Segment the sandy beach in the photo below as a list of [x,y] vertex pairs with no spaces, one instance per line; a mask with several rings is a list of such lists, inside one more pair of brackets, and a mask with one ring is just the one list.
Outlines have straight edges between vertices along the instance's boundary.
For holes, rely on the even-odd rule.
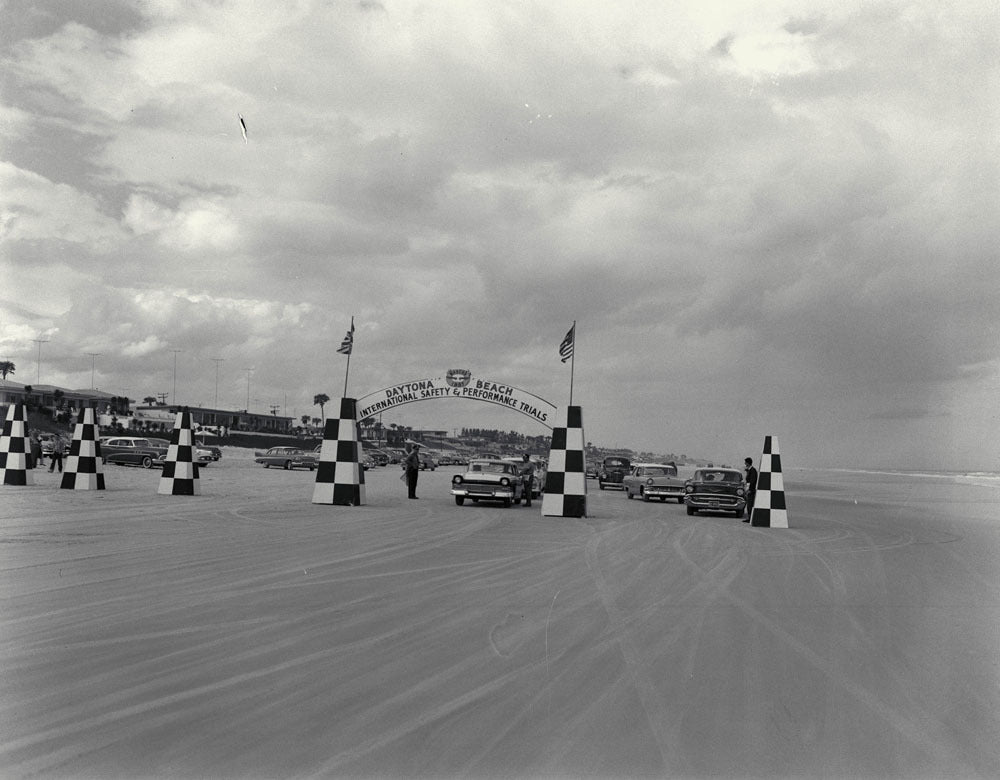
[[752,528],[727,515],[687,517],[683,506],[627,501],[621,492],[590,490],[587,519],[542,518],[539,507],[456,506],[447,491],[453,467],[420,475],[419,501],[407,501],[395,467],[368,472],[365,507],[311,505],[314,474],[255,468],[248,451],[228,450],[221,462],[201,471],[201,496],[158,496],[159,472],[106,466],[107,491],[60,491],[58,476],[36,470],[34,487],[0,489],[0,661],[0,774],[10,778],[563,777],[995,777],[1000,766],[1000,522],[997,486],[954,477],[790,470],[786,474],[789,530]]

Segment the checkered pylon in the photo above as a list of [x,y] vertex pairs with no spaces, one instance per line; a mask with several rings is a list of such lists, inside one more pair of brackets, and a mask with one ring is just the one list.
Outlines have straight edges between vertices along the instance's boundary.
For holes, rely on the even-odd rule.
[[566,411],[565,424],[553,428],[545,488],[542,503],[541,515],[555,517],[586,517],[586,485],[584,439],[581,406],[569,406]]
[[34,484],[32,471],[27,468],[30,449],[30,441],[27,429],[27,414],[24,404],[17,403],[9,406],[0,438],[0,485],[26,486]]
[[93,409],[88,408],[81,410],[78,417],[62,477],[61,488],[80,490],[105,490],[105,481],[100,446],[98,439]]
[[772,436],[766,436],[758,473],[757,486],[751,518],[751,525],[757,527],[788,528],[788,523],[779,446],[777,438]]
[[341,398],[340,417],[327,419],[319,459],[312,503],[350,506],[359,506],[365,504],[365,487],[364,472],[361,466],[362,451],[356,414],[356,400],[351,398]]
[[193,461],[195,450],[191,416],[190,412],[182,411],[177,413],[157,493],[164,495],[200,495],[198,464]]

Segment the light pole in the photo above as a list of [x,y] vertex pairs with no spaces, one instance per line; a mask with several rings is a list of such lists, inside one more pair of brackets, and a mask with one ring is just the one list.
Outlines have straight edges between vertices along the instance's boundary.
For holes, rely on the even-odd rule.
[[172,402],[176,405],[177,404],[176,393],[176,384],[177,362],[177,353],[181,352],[184,350],[175,349],[171,350],[174,354],[173,382],[173,392],[171,398]]
[[32,340],[38,344],[37,361],[37,367],[36,384],[40,384],[40,365],[41,345],[48,342],[48,339],[34,339]]
[[91,390],[95,389],[95,376],[96,356],[101,356],[103,353],[85,353],[92,357],[92,379]]
[[216,364],[216,376],[215,399],[215,406],[218,410],[218,395],[219,373],[219,364],[225,360],[221,358],[211,358]]

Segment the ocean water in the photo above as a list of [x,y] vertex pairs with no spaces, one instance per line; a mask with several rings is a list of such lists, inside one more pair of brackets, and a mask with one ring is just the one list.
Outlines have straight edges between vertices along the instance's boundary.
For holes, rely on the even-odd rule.
[[1000,488],[1000,472],[974,471],[945,471],[886,469],[819,469],[799,468],[788,471],[790,475],[795,473],[821,479],[825,476],[837,481],[845,476],[862,477],[882,477],[932,479],[946,480],[958,484],[966,484],[987,487]]

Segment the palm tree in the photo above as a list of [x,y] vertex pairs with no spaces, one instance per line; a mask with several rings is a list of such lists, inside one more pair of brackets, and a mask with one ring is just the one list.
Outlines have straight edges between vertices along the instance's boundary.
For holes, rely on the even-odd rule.
[[313,401],[314,405],[319,405],[321,410],[321,419],[325,424],[325,418],[324,407],[325,403],[329,402],[330,398],[328,395],[320,393],[314,396],[314,400]]
[[14,374],[16,368],[14,363],[10,361],[0,361],[0,374],[5,381],[8,375],[9,374]]
[[310,416],[307,414],[301,416],[301,421],[303,425],[308,425]]

